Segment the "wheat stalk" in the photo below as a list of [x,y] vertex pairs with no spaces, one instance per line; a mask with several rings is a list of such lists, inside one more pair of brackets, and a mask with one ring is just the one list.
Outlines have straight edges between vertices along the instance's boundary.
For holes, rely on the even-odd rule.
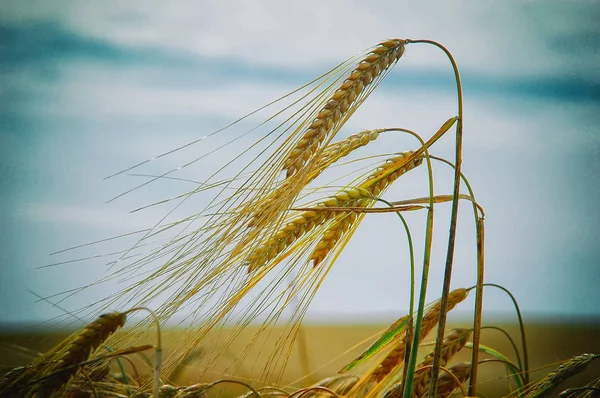
[[539,397],[552,388],[556,386],[572,376],[583,371],[591,362],[600,357],[600,354],[591,354],[587,354],[577,355],[566,361],[555,370],[539,380],[527,387],[527,394],[523,397],[530,398]]
[[324,141],[326,137],[330,133],[366,87],[377,77],[391,65],[392,65],[404,54],[405,40],[395,39],[383,42],[376,46],[360,63],[332,96],[330,100],[325,104],[295,147],[290,153],[285,161],[283,169],[288,177],[294,175],[313,155]]

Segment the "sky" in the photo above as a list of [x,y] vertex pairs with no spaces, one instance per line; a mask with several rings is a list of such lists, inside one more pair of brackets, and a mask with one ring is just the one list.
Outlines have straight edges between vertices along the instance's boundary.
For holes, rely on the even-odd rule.
[[[115,240],[50,257],[62,249],[150,227],[170,209],[161,206],[130,214],[131,210],[190,188],[187,182],[159,181],[108,203],[110,199],[147,180],[138,176],[105,177],[206,135],[323,74],[342,61],[388,38],[433,39],[447,46],[459,64],[464,90],[464,144],[463,169],[486,213],[486,281],[508,287],[518,299],[525,314],[562,317],[566,315],[599,317],[600,212],[598,208],[600,159],[600,67],[600,11],[595,1],[464,1],[430,2],[381,1],[368,4],[356,1],[205,1],[201,2],[109,1],[104,2],[4,0],[0,1],[0,319],[7,325],[50,320],[122,288],[117,282],[96,287],[53,306],[60,299],[55,294],[92,283],[106,272],[104,257],[45,268],[48,264],[119,250]],[[408,269],[400,259],[406,258],[405,237],[393,216],[367,216],[310,306],[308,319],[388,319],[387,314],[405,314],[407,307]],[[452,70],[443,54],[432,46],[411,44],[392,72],[339,132],[340,138],[368,128],[406,127],[428,136],[457,111]],[[453,287],[474,285],[475,252],[472,213],[461,205]],[[429,298],[434,300],[441,284],[450,206],[438,206]],[[211,144],[203,141],[181,153],[148,163],[139,173],[161,173],[180,166]],[[488,289],[483,308],[490,313],[511,313],[510,301],[500,293]],[[424,194],[416,188],[424,173],[388,192],[389,199],[400,200]],[[385,137],[379,153],[415,149],[414,142]],[[451,172],[439,166],[438,193],[451,193]],[[454,142],[449,134],[436,145],[435,153],[452,159]],[[216,163],[183,170],[177,176],[199,179]],[[409,216],[416,236],[423,236],[422,215]],[[218,153],[222,160],[241,149],[233,146]],[[270,115],[261,112],[249,120],[255,122]]]

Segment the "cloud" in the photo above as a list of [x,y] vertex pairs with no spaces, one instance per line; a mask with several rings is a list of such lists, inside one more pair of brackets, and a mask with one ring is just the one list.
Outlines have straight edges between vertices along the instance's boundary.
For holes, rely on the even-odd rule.
[[[555,44],[561,38],[577,38],[594,36],[595,19],[591,17],[594,3],[583,1],[568,5],[559,1],[543,2],[506,1],[491,7],[485,3],[458,1],[440,3],[429,1],[419,3],[384,1],[367,8],[362,2],[329,1],[325,3],[314,1],[295,1],[283,3],[274,0],[257,3],[239,0],[231,2],[206,1],[200,7],[197,2],[185,1],[174,4],[139,0],[126,2],[111,0],[100,3],[86,3],[64,0],[50,2],[26,1],[5,3],[1,19],[5,23],[51,21],[63,23],[77,35],[101,40],[131,49],[147,49],[180,53],[244,63],[299,69],[330,66],[385,38],[402,36],[440,40],[450,48],[464,69],[510,76],[540,76],[552,74],[572,74],[583,70],[592,73],[599,57],[576,42],[568,46],[572,52],[565,56]],[[415,66],[444,65],[448,62],[438,50],[413,45],[406,56]],[[588,39],[586,44],[597,47],[593,40]]]

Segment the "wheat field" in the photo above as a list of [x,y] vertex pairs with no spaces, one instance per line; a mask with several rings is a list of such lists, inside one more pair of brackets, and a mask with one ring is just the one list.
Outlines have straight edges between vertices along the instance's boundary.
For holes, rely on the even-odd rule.
[[[139,235],[136,243],[122,251],[104,279],[123,278],[128,282],[123,289],[95,305],[83,308],[75,315],[89,320],[84,327],[50,346],[31,346],[30,337],[4,335],[3,342],[45,352],[25,363],[5,363],[9,367],[0,382],[1,396],[47,397],[130,397],[287,396],[409,397],[488,396],[539,397],[565,390],[564,380],[593,368],[598,375],[599,346],[582,344],[598,331],[595,325],[562,331],[559,325],[530,323],[522,318],[517,299],[505,288],[485,279],[485,204],[476,201],[476,191],[462,171],[463,139],[468,140],[469,132],[463,133],[463,93],[457,61],[443,45],[432,40],[392,39],[380,42],[277,101],[272,116],[255,126],[262,134],[239,154],[222,157],[222,165],[202,176],[195,189],[157,203],[172,203],[174,210],[187,201],[202,196],[202,208],[175,221],[167,218]],[[409,256],[402,265],[410,269],[409,304],[402,317],[390,325],[323,326],[302,324],[310,304],[347,245],[358,244],[351,239],[364,218],[383,213],[396,215]],[[446,55],[456,83],[456,109],[448,109],[448,120],[440,120],[436,131],[418,133],[403,127],[379,126],[338,139],[342,127],[394,69],[410,46],[432,46]],[[472,246],[476,253],[471,286],[452,287],[459,205],[476,230]],[[442,286],[432,286],[429,282],[434,237],[440,213],[449,219]],[[483,316],[484,291],[501,290],[513,303],[507,308],[519,322],[496,325]],[[423,170],[423,196],[411,198],[387,197],[392,187],[417,170]],[[383,148],[373,156],[361,156],[361,149],[376,148],[383,135],[400,134],[413,138],[412,148]],[[572,380],[574,387],[561,396],[594,396],[599,390],[597,377]],[[440,193],[435,189],[439,167],[452,168],[452,191]],[[453,136],[455,158],[450,160],[435,155],[439,138]],[[468,308],[469,318],[460,323],[446,321],[454,308]],[[406,214],[420,213],[424,234],[414,234]],[[171,319],[185,312],[187,327],[178,329],[164,327]],[[196,162],[200,158],[154,177],[138,187],[163,179]],[[108,176],[114,178],[143,166],[147,161]],[[236,122],[205,137],[206,144]],[[209,153],[219,155],[227,145],[217,143]],[[197,141],[157,156],[175,155]]]

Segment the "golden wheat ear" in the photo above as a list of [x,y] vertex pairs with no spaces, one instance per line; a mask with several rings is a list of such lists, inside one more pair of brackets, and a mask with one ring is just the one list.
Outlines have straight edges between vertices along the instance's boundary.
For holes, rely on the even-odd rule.
[[[126,313],[113,312],[101,315],[93,322],[84,327],[67,346],[58,358],[58,362],[45,372],[47,374],[52,373],[56,373],[56,377],[51,378],[36,387],[42,396],[50,396],[54,391],[58,391],[63,386],[78,372],[79,368],[77,364],[83,362],[113,333],[125,324],[126,320]],[[65,371],[61,371],[64,367]]]
[[[407,151],[385,161],[383,165],[377,168],[365,181],[360,184],[356,190],[361,196],[354,207],[370,207],[375,203],[376,197],[380,194],[397,179],[404,174],[422,163],[422,156],[416,157],[412,160],[408,161],[415,152]],[[335,222],[326,230],[309,258],[313,261],[313,266],[317,266],[326,258],[329,253],[333,251],[343,235],[347,234],[357,219],[356,213],[350,211],[349,213],[340,213],[335,216]],[[350,207],[346,203],[344,206]]]
[[[431,380],[432,368],[434,353],[432,352],[425,357],[417,367],[417,371],[414,378],[413,387],[411,397],[416,398],[424,398],[429,396],[429,385]],[[471,334],[471,330],[467,329],[453,329],[445,338],[443,342],[440,360],[442,367],[458,352],[464,347]],[[401,383],[397,383],[388,389],[383,396],[386,398],[401,398],[403,391],[403,387]]]
[[0,396],[22,396],[33,394],[42,397],[50,396],[67,384],[72,377],[81,369],[81,364],[87,360],[92,352],[96,350],[110,335],[125,324],[127,314],[114,312],[101,315],[93,322],[87,325],[79,332],[69,337],[59,344],[53,350],[39,358],[23,371],[13,372],[12,379],[6,380],[7,374],[0,384],[4,388],[0,390]]
[[405,46],[405,40],[395,39],[382,42],[365,57],[324,106],[286,159],[283,168],[286,172],[287,177],[294,175],[316,152],[330,133],[334,130],[334,126],[343,119],[343,115],[349,110],[355,101],[369,84],[398,60],[404,54]]
[[563,363],[555,370],[539,380],[526,387],[526,393],[525,398],[533,398],[545,396],[547,392],[567,379],[583,371],[592,362],[600,357],[600,354],[590,354],[584,354],[575,356]]
[[[467,392],[463,385],[469,378],[471,373],[471,365],[467,363],[462,363],[453,366],[447,369],[442,367],[444,374],[438,378],[438,383],[437,392],[435,396],[437,398],[447,398],[458,389],[461,389],[463,396],[467,397]],[[398,397],[402,397],[402,384],[398,383],[388,389],[384,395],[385,398]],[[418,395],[414,395],[412,396],[421,397]],[[425,398],[428,395],[424,395]]]
[[[374,141],[379,137],[381,130],[365,130],[334,143],[330,144],[324,148],[320,157],[315,160],[315,166],[305,180],[301,181],[304,186],[309,184],[320,175],[324,171],[339,160],[349,155],[358,148],[365,146]],[[264,225],[268,223],[268,219],[276,217],[281,204],[279,197],[293,189],[293,185],[301,183],[296,179],[289,178],[285,180],[279,187],[257,203],[253,205],[253,214],[247,226],[250,228],[259,225]]]
[[462,363],[453,366],[448,369],[450,373],[445,373],[439,377],[436,398],[448,398],[452,393],[458,389],[469,379],[471,372],[471,365],[467,363]]
[[[369,382],[376,383],[380,382],[402,363],[404,359],[407,345],[407,341],[404,337],[396,345],[372,372],[368,378]],[[434,329],[437,324],[441,307],[441,303],[439,299],[432,305],[424,315],[422,323],[421,335],[420,337],[421,341]],[[451,292],[449,296],[448,305],[446,311],[451,311],[457,305],[466,299],[469,291],[463,288],[459,288]]]

